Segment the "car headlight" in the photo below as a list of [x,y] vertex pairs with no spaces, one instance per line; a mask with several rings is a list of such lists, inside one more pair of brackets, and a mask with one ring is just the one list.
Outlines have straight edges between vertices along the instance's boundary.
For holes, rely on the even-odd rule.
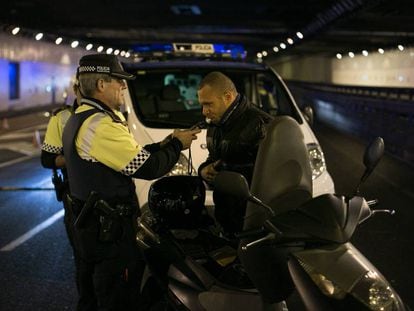
[[[400,311],[405,310],[404,305],[397,294],[383,277],[374,271],[369,271],[350,289],[349,294],[351,295],[365,305],[369,310],[378,311]],[[307,264],[300,262],[300,263],[304,269],[323,294],[334,299],[341,300],[345,298],[348,293],[339,286],[322,274],[319,273]]]
[[320,176],[326,169],[326,165],[324,155],[319,145],[314,143],[310,143],[312,144],[307,144],[308,154],[309,154],[310,164],[312,172],[312,180],[314,180]]
[[189,161],[185,155],[181,153],[180,154],[179,158],[177,162],[171,170],[166,176],[183,175],[190,175],[189,169],[190,170],[191,170],[193,174],[195,172],[194,168],[192,166],[190,167]]

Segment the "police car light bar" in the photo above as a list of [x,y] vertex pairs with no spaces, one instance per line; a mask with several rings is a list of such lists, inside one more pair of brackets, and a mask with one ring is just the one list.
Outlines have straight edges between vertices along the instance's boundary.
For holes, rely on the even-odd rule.
[[215,58],[219,57],[233,59],[245,59],[247,54],[244,48],[241,44],[223,44],[201,43],[168,43],[164,44],[142,44],[134,46],[133,51],[139,53],[140,56],[159,57],[167,56],[190,57],[194,56],[197,57]]

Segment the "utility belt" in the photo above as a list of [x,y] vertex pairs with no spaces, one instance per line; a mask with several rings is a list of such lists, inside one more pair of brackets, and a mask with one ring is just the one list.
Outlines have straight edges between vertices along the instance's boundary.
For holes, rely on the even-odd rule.
[[125,220],[135,214],[136,214],[137,207],[133,205],[120,203],[114,204],[110,204],[105,200],[101,199],[97,193],[92,191],[86,201],[82,201],[72,196],[70,198],[71,206],[75,216],[74,226],[75,230],[81,231],[81,230],[86,228],[92,224],[97,223],[93,220],[97,220],[99,233],[98,236],[99,241],[104,242],[113,242],[119,240],[122,234],[122,226]]

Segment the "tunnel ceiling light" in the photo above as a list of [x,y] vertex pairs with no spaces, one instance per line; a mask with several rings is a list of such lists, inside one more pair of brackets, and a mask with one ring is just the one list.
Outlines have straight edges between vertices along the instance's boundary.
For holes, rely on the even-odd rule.
[[383,50],[385,49],[379,48],[378,51],[380,54],[384,54],[385,51]]
[[263,50],[265,51],[262,51],[262,56],[265,57],[268,55],[267,51]]
[[126,58],[129,58],[130,57],[130,53],[128,52],[126,52],[125,55]]
[[368,56],[369,54],[367,50],[363,50],[362,53],[363,56]]
[[338,53],[336,55],[337,60],[338,59],[342,59],[342,54]]
[[279,52],[279,49],[276,45],[275,47],[274,45],[273,50],[275,53]]
[[296,32],[296,36],[300,39],[303,39],[303,34],[300,32]]
[[398,49],[401,51],[405,50],[404,49],[404,46],[402,45],[398,45]]
[[124,57],[126,53],[125,51],[121,51],[120,54],[120,56]]
[[43,33],[37,33],[35,37],[36,40],[38,41],[42,39],[43,37]]
[[111,54],[113,52],[113,48],[109,47],[108,49],[107,47],[106,54]]
[[90,51],[88,50],[91,50],[93,48],[93,44],[89,43],[88,45],[87,43],[86,50]]
[[61,44],[63,40],[62,37],[58,37],[55,41],[56,46],[57,45]]
[[280,43],[280,47],[283,49],[286,49],[286,44],[284,43]]
[[71,42],[71,47],[74,48],[78,47],[79,45],[79,41],[75,40]]
[[14,29],[10,32],[14,35],[17,35],[19,33],[20,29],[19,27],[17,27],[13,28]]
[[98,51],[99,53],[103,51],[104,47],[103,46],[99,46],[97,49],[97,53]]
[[350,58],[354,58],[355,54],[353,52],[349,52],[348,54]]
[[120,52],[119,48],[118,50],[117,48],[114,52],[114,55],[118,55]]
[[263,57],[262,53],[259,52],[255,55],[257,55],[257,58],[262,58]]
[[294,42],[292,38],[287,38],[287,40],[288,44],[292,45]]

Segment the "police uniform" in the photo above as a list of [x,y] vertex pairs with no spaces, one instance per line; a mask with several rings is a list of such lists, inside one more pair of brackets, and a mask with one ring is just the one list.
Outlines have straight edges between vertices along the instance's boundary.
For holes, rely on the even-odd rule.
[[[141,259],[141,255],[135,241],[136,216],[140,213],[132,177],[148,179],[158,178],[170,171],[177,161],[183,146],[177,138],[173,138],[163,146],[159,143],[143,147],[137,143],[129,131],[124,118],[120,112],[113,110],[97,99],[84,97],[80,106],[69,120],[63,133],[63,145],[76,218],[74,227],[75,237],[75,245],[80,255],[80,266],[77,272],[80,283],[80,298],[77,310],[136,310],[139,302],[139,282],[144,265]],[[83,56],[80,61],[78,70],[80,75],[99,72],[130,80],[133,76],[125,73],[114,55],[99,54]]]
[[66,106],[66,105],[54,111],[49,121],[45,135],[45,138],[42,146],[42,150],[56,155],[62,154],[63,148],[62,142],[62,138],[63,130],[67,121],[72,114],[73,110],[71,106]]
[[64,106],[54,111],[49,121],[45,135],[45,138],[41,148],[42,149],[41,156],[41,162],[43,167],[52,169],[55,171],[52,179],[55,187],[57,199],[63,202],[65,212],[64,219],[65,228],[71,245],[73,246],[73,239],[70,224],[73,220],[73,216],[67,202],[69,190],[69,185],[67,179],[67,173],[65,168],[61,168],[62,177],[57,174],[57,168],[55,164],[55,160],[57,156],[62,155],[63,151],[62,138],[63,130],[69,117],[73,114],[74,107],[77,106],[76,99],[73,106]]

